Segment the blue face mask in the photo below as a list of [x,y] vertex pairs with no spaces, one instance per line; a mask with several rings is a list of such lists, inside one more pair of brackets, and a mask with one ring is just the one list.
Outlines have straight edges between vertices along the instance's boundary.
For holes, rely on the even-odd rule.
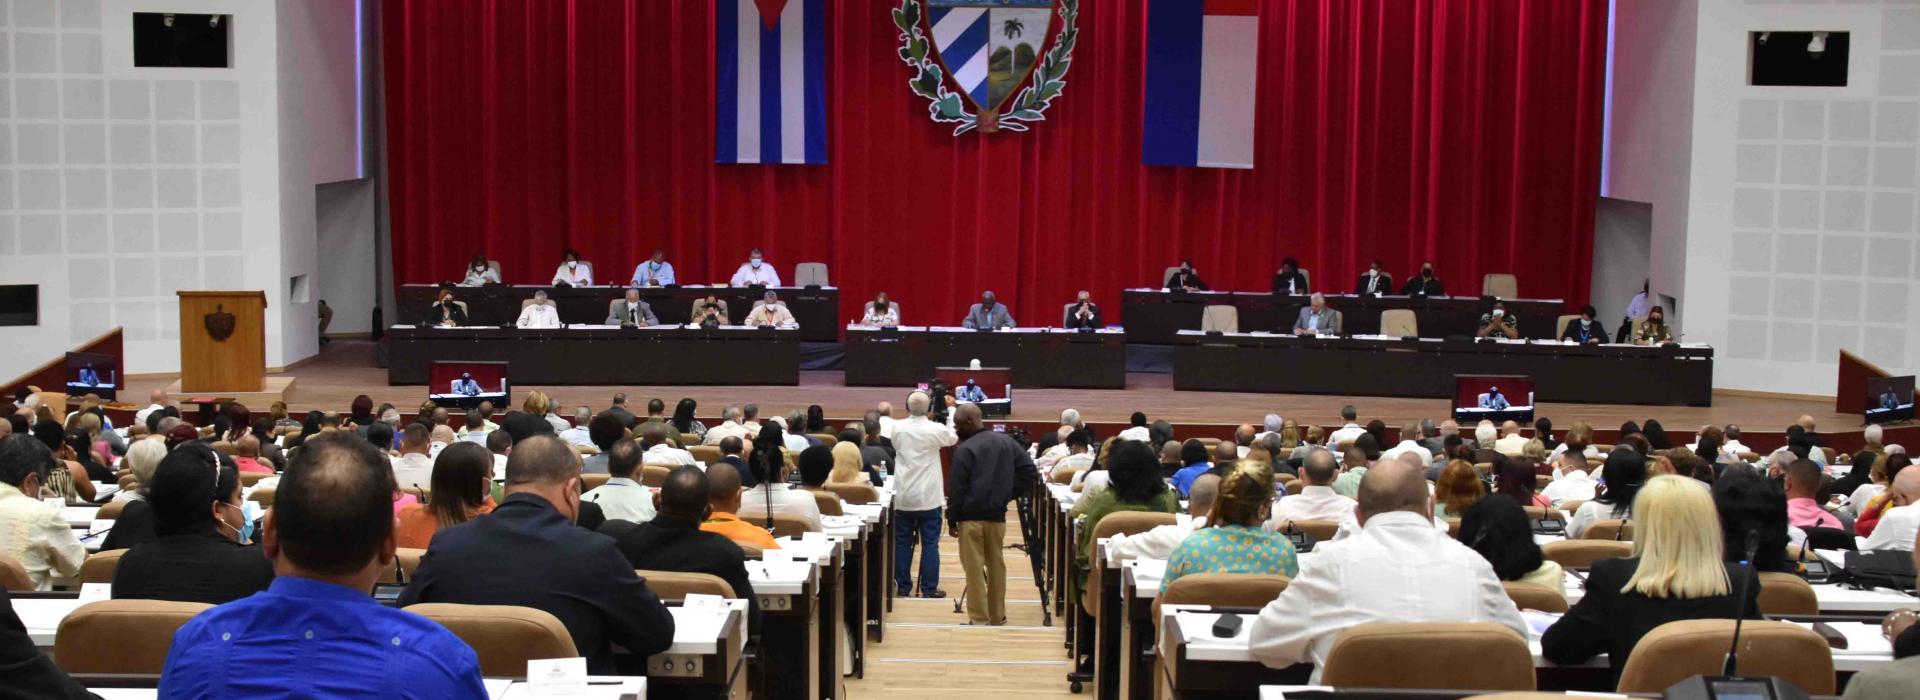
[[[236,532],[239,539],[244,543],[252,543],[256,522],[261,516],[258,504],[250,500],[244,502],[243,507],[240,508],[244,521],[240,528]],[[227,507],[234,507],[229,504],[223,504]]]

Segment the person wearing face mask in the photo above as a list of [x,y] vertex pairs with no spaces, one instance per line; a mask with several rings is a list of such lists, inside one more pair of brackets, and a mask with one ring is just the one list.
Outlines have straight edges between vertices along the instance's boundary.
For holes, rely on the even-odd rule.
[[476,253],[471,260],[463,280],[459,286],[472,287],[502,283],[499,271],[491,267],[485,255]]
[[581,461],[567,443],[552,435],[536,435],[515,443],[506,466],[506,496],[489,515],[437,533],[398,604],[435,603],[527,606],[556,616],[571,635],[579,653],[587,659],[589,674],[616,673],[612,649],[615,644],[642,658],[665,651],[672,644],[675,625],[665,606],[619,551],[613,539],[574,525],[581,512]]
[[993,291],[987,291],[982,294],[980,303],[972,305],[963,321],[963,327],[970,329],[1011,329],[1016,325],[1007,308],[997,303],[997,297]]
[[525,306],[516,322],[516,327],[524,329],[549,329],[560,328],[562,324],[559,319],[556,306],[550,302],[545,290],[535,291],[533,303]]
[[1664,309],[1658,305],[1654,305],[1650,309],[1645,320],[1635,328],[1632,342],[1636,345],[1649,346],[1673,341],[1673,335],[1669,327],[1664,321]]
[[1075,304],[1067,309],[1063,327],[1076,330],[1081,329],[1098,329],[1102,327],[1101,314],[1099,306],[1091,301],[1089,292],[1085,290],[1080,290],[1077,295]]
[[1291,257],[1283,258],[1279,271],[1272,278],[1272,293],[1277,294],[1298,295],[1310,293],[1307,277],[1298,268],[1298,261]]
[[593,285],[593,276],[590,264],[580,261],[580,257],[577,252],[569,248],[564,251],[562,264],[558,267],[550,285],[557,287],[585,287]]
[[900,314],[898,306],[892,301],[886,292],[882,291],[877,293],[873,300],[866,304],[860,324],[864,326],[880,328],[894,328],[900,326]]
[[1491,310],[1481,317],[1477,337],[1508,339],[1522,337],[1518,329],[1517,317],[1506,312],[1503,301],[1495,301]]
[[1370,262],[1368,271],[1362,274],[1356,283],[1355,293],[1364,296],[1379,296],[1392,293],[1393,287],[1393,279],[1391,275],[1384,272],[1380,261],[1376,259]]
[[242,500],[237,470],[210,447],[195,442],[173,451],[155,469],[148,497],[157,539],[131,548],[121,559],[112,582],[113,597],[222,604],[268,589],[275,577],[273,566],[253,540],[255,523],[261,514],[256,503]]
[[642,263],[636,267],[630,284],[635,287],[643,287],[650,286],[657,287],[672,286],[677,285],[673,266],[665,260],[665,252],[656,250],[648,261]]
[[13,434],[0,439],[0,531],[9,535],[0,539],[0,555],[13,559],[24,567],[36,590],[50,590],[52,578],[75,576],[88,554],[60,510],[42,501],[42,487],[52,470],[62,468],[44,443],[31,435]]
[[736,287],[758,286],[775,287],[781,286],[781,280],[779,275],[772,265],[764,263],[762,252],[756,248],[751,251],[749,261],[741,265],[733,275],[730,281],[730,285]]
[[1191,261],[1183,259],[1177,270],[1166,281],[1165,287],[1173,291],[1206,291],[1210,289],[1205,281],[1200,278],[1195,272]]
[[1428,297],[1446,297],[1443,284],[1435,274],[1432,262],[1425,262],[1422,267],[1420,274],[1408,280],[1400,292],[1404,296],[1423,298]]
[[1605,342],[1608,336],[1605,328],[1597,320],[1597,311],[1593,305],[1585,305],[1578,318],[1568,322],[1561,338],[1564,341],[1568,341],[1580,344],[1600,344]]
[[444,327],[459,327],[467,324],[467,315],[464,307],[457,303],[451,286],[443,286],[440,291],[436,300],[426,315],[426,324]]

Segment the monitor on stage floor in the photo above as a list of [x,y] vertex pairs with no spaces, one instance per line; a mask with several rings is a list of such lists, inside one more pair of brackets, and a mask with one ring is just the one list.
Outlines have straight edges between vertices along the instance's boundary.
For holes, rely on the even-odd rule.
[[936,378],[947,387],[958,403],[976,403],[985,416],[1010,416],[1013,390],[1012,376],[1010,368],[990,368],[972,369],[956,367],[938,367],[936,371]]
[[118,358],[111,355],[90,353],[68,352],[65,357],[67,395],[77,397],[93,394],[105,400],[115,400],[120,387],[121,375]]
[[1530,377],[1511,375],[1456,375],[1456,388],[1453,417],[1464,426],[1482,420],[1500,421],[1511,420],[1524,423],[1532,422],[1534,414],[1534,385]]
[[1865,385],[1864,410],[1865,421],[1869,423],[1881,423],[1912,420],[1914,412],[1915,375],[1868,378]]
[[476,407],[482,402],[492,402],[495,407],[503,410],[509,405],[510,386],[507,374],[507,363],[475,361],[435,361],[430,370],[429,398],[442,407]]

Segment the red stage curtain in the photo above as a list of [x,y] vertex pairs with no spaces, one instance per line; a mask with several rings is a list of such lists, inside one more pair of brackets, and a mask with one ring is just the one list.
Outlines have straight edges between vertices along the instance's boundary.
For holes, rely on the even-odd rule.
[[890,291],[910,323],[955,324],[981,290],[994,289],[1027,324],[1051,324],[1076,289],[1090,289],[1116,319],[1121,288],[1157,285],[1162,269],[1188,256],[1216,289],[1264,290],[1281,257],[1296,256],[1321,288],[1346,289],[1376,256],[1401,281],[1429,258],[1455,294],[1476,294],[1485,272],[1513,272],[1523,297],[1586,299],[1600,152],[1606,25],[1605,0],[1263,0],[1257,151],[1255,171],[1151,167],[1140,164],[1145,0],[1082,0],[1080,41],[1063,95],[1034,132],[955,136],[927,118],[927,103],[908,90],[888,0],[841,0],[830,8],[830,166],[714,165],[712,4],[693,0],[387,0],[384,18],[394,252],[398,281],[421,284],[455,278],[474,251],[502,260],[508,282],[545,283],[566,245],[579,249],[604,280],[624,280],[639,260],[662,247],[686,282],[724,281],[755,245],[789,278],[797,261],[827,262],[849,318],[874,291]]

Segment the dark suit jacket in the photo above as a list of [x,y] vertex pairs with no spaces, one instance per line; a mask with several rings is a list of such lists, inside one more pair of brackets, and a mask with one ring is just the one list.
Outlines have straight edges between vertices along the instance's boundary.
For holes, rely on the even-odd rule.
[[[1389,274],[1383,272],[1377,276],[1373,293],[1384,294],[1394,294],[1393,277]],[[1363,274],[1358,277],[1354,289],[1354,294],[1368,294],[1368,277]]]
[[128,549],[141,544],[152,542],[158,539],[155,529],[155,516],[151,504],[144,500],[135,500],[126,504],[102,543],[101,551]]
[[[1305,275],[1297,270],[1290,276],[1294,283],[1294,294],[1304,295],[1310,293]],[[1276,273],[1272,280],[1272,292],[1276,294],[1283,294],[1287,292],[1289,276],[1284,273]]]
[[1427,279],[1416,275],[1408,280],[1401,290],[1401,295],[1417,297],[1428,297],[1445,296],[1444,286],[1438,277]]
[[1586,584],[1586,595],[1562,618],[1546,631],[1541,641],[1542,656],[1555,663],[1564,665],[1582,663],[1603,651],[1609,654],[1609,663],[1616,677],[1624,667],[1633,648],[1647,633],[1664,623],[1683,620],[1720,618],[1730,619],[1740,614],[1749,619],[1760,619],[1757,604],[1759,589],[1756,581],[1749,581],[1746,604],[1737,606],[1735,599],[1742,577],[1753,577],[1751,569],[1735,564],[1725,564],[1731,588],[1728,594],[1703,598],[1653,598],[1637,592],[1620,593],[1640,563],[1638,558],[1616,558],[1595,561]]
[[489,515],[437,533],[399,604],[434,603],[528,606],[551,613],[567,628],[579,652],[588,659],[589,672],[600,674],[616,673],[611,646],[617,642],[631,653],[643,657],[662,652],[672,644],[675,623],[663,604],[620,554],[613,539],[575,526],[542,497],[520,493],[509,496]]
[[273,566],[259,547],[241,545],[210,528],[199,532],[176,534],[134,547],[124,554],[116,569],[112,584],[114,598],[145,599],[205,603],[217,605],[240,599],[267,589],[275,577]]
[[1576,318],[1569,321],[1561,337],[1562,340],[1571,340],[1577,343],[1585,343],[1592,339],[1605,343],[1609,336],[1603,324],[1595,320],[1583,330],[1580,319]]
[[1184,289],[1206,291],[1210,289],[1204,280],[1194,273],[1177,272],[1168,278],[1166,287],[1177,290]]
[[38,650],[23,624],[13,610],[11,598],[4,590],[0,590],[0,677],[6,680],[0,684],[0,699],[11,700],[18,698],[35,700],[58,699],[98,698],[56,666],[47,656]]
[[720,461],[733,467],[738,474],[743,488],[753,488],[758,483],[750,469],[739,456],[735,455],[724,456]]
[[613,415],[618,418],[626,429],[630,431],[634,429],[638,423],[636,416],[623,407],[611,407],[605,412]]
[[734,598],[749,601],[749,629],[757,633],[761,621],[757,601],[744,562],[744,553],[738,545],[721,534],[702,531],[698,523],[661,512],[651,521],[641,524],[618,520],[606,522],[600,532],[616,539],[619,550],[635,569],[709,574],[721,578],[733,589]]
[[[423,321],[429,325],[439,325],[442,317],[439,303],[435,302],[429,306],[427,312],[423,317]],[[457,326],[467,326],[468,320],[465,311],[456,303],[451,310],[451,316]]]
[[1076,311],[1077,307],[1069,307],[1064,320],[1064,327],[1071,329],[1087,328],[1098,329],[1104,326],[1099,305],[1090,303],[1091,311],[1091,317],[1084,321],[1077,317]]

